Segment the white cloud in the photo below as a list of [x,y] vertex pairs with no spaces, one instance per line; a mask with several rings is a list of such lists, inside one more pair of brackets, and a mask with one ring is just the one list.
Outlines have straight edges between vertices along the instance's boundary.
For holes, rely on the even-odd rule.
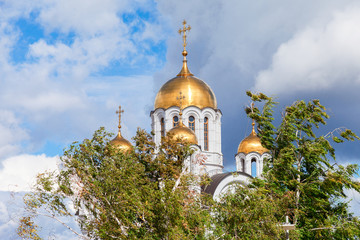
[[0,237],[2,237],[2,239],[16,239],[17,237],[15,230],[17,226],[16,222],[15,222],[11,220],[5,223],[0,225]]
[[122,28],[126,31],[126,27],[121,26],[118,16],[118,12],[124,12],[130,8],[130,1],[124,0],[125,1],[109,0],[95,0],[91,1],[83,0],[65,0],[59,1],[55,0],[49,1],[47,0],[42,2],[43,6],[39,15],[39,20],[50,32],[59,29],[63,32],[67,32],[74,31],[83,35],[93,35],[114,30],[117,28]]
[[256,80],[255,89],[273,93],[290,93],[300,91],[314,91],[325,90],[335,88],[339,85],[344,85],[351,86],[356,88],[360,88],[360,51],[358,44],[360,41],[360,31],[357,30],[360,23],[360,7],[352,7],[342,11],[335,11],[332,19],[326,23],[315,24],[307,27],[294,35],[294,37],[280,46],[273,57],[271,65],[268,69],[260,72]]
[[23,141],[29,138],[27,131],[20,126],[21,123],[19,119],[15,116],[13,112],[6,110],[0,109],[0,159],[15,153],[19,152],[21,147],[20,144]]
[[360,193],[352,189],[353,190],[346,190],[345,192],[347,196],[347,199],[350,200],[350,212],[354,213],[354,215],[360,217]]
[[32,184],[37,174],[46,170],[52,171],[57,169],[57,163],[59,159],[58,157],[48,157],[44,154],[38,155],[32,155],[24,154],[5,159],[2,163],[0,170],[0,191],[29,191]]
[[[16,229],[19,223],[19,218],[26,215],[26,211],[24,208],[23,197],[26,192],[17,193],[15,194],[13,193],[0,191],[0,239],[19,239],[16,233]],[[40,228],[38,234],[44,239],[56,239],[62,240],[79,239],[77,235],[76,235],[64,226],[57,221],[48,217],[43,216],[39,215],[35,220],[35,224],[41,227]],[[60,219],[69,226],[79,233],[81,233],[75,217],[61,217]]]
[[[0,129],[5,128],[0,139],[0,161],[6,156],[29,152],[35,152],[43,146],[46,141],[59,142],[63,144],[87,137],[96,129],[112,121],[114,106],[126,103],[128,110],[135,106],[144,109],[147,105],[143,98],[152,103],[152,77],[130,77],[122,82],[119,89],[115,89],[116,82],[107,87],[105,77],[98,77],[99,72],[115,62],[120,68],[123,63],[129,66],[135,65],[140,61],[156,65],[151,54],[151,42],[158,42],[166,37],[161,32],[161,24],[157,21],[138,18],[129,23],[125,23],[122,17],[123,13],[134,14],[139,9],[144,8],[145,12],[155,6],[151,1],[120,1],[112,0],[98,1],[70,0],[60,1],[35,0],[30,2],[26,1],[5,1],[0,8],[0,33],[0,110],[9,112],[18,118],[17,127],[10,128],[0,120]],[[44,35],[32,35],[16,23],[19,19],[45,30]],[[131,123],[143,123],[149,112],[141,111],[128,112],[128,116],[138,120]],[[19,61],[12,56],[13,50],[24,49],[25,58]],[[130,101],[135,95],[142,96],[134,105]],[[131,126],[132,136],[138,126]],[[119,94],[122,88],[127,89],[127,93]],[[127,124],[124,123],[124,132]],[[8,139],[5,143],[2,139]],[[95,90],[90,88],[96,86]]]
[[86,90],[90,96],[96,96],[98,100],[103,103],[96,112],[107,115],[102,121],[102,123],[98,122],[99,126],[108,126],[108,131],[117,132],[117,119],[115,112],[120,104],[125,111],[122,118],[122,131],[124,136],[129,140],[134,136],[137,128],[138,127],[144,128],[149,130],[150,126],[150,119],[149,114],[153,107],[154,99],[154,89],[152,77],[146,76],[132,76],[128,77],[102,77],[101,84],[98,78],[91,78],[86,86]]
[[9,217],[6,205],[2,202],[0,202],[0,223],[5,223],[9,221]]

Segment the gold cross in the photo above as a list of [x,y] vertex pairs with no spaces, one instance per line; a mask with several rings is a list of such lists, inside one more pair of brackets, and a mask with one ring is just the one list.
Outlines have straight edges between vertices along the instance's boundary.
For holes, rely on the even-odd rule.
[[[255,131],[255,121],[256,120],[252,119],[252,133],[255,134],[256,134]],[[254,113],[254,103],[252,100],[251,107],[251,112]]]
[[180,107],[179,116],[179,122],[178,126],[183,126],[182,117],[182,100],[185,99],[185,96],[183,96],[181,91],[180,90],[179,95],[176,99],[179,101],[179,109]]
[[185,96],[183,96],[181,91],[180,90],[179,95],[176,99],[179,101],[180,112],[182,109],[182,100],[185,99]]
[[121,114],[124,113],[124,110],[121,109],[121,106],[119,106],[119,110],[116,111],[116,114],[119,114],[119,123],[118,128],[120,132],[121,126]]
[[187,23],[185,19],[183,22],[183,26],[182,30],[181,27],[178,31],[180,35],[183,34],[183,46],[185,51],[186,49],[187,42],[186,39],[186,34],[187,30],[189,32],[191,30],[191,26],[189,24],[186,28],[186,23]]

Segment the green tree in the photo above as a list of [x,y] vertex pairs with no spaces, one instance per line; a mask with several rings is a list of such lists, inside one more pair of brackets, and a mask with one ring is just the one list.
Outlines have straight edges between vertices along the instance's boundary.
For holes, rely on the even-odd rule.
[[229,192],[224,195],[219,202],[215,203],[213,208],[214,216],[213,220],[214,222],[214,235],[221,239],[283,239],[283,232],[279,225],[279,218],[284,212],[284,207],[287,206],[288,197],[280,198],[264,188],[258,188],[254,189],[254,186],[236,186],[233,192]]
[[[109,142],[109,134],[102,129],[96,131],[92,139],[86,139],[81,143],[73,143],[61,158],[63,166],[59,172],[46,172],[39,175],[33,192],[25,196],[24,201],[28,213],[21,219],[18,231],[20,237],[34,239],[40,239],[38,235],[38,228],[35,224],[35,218],[41,214],[65,224],[62,220],[63,217],[76,217],[83,233],[79,233],[67,226],[72,231],[82,238],[111,239],[202,239],[205,235],[209,216],[209,212],[201,207],[200,202],[201,195],[197,195],[191,188],[198,180],[184,171],[184,160],[189,157],[192,151],[186,142],[172,140],[171,136],[163,138],[162,144],[157,147],[153,143],[151,135],[142,130],[138,130],[135,140],[135,146],[132,151],[124,153],[113,147]],[[69,209],[68,201],[77,210],[77,214],[72,213]]]
[[253,185],[257,189],[270,191],[273,197],[282,198],[286,196],[291,198],[286,208],[286,214],[290,215],[297,229],[294,233],[296,237],[303,239],[358,239],[360,235],[360,223],[358,218],[353,216],[349,211],[348,204],[344,190],[349,188],[360,192],[360,183],[354,180],[354,175],[360,170],[357,164],[351,164],[344,166],[336,163],[335,150],[331,143],[340,143],[346,140],[353,141],[360,138],[349,129],[339,128],[324,135],[317,136],[316,131],[321,125],[325,125],[328,118],[325,107],[320,104],[319,100],[314,100],[307,103],[303,101],[297,101],[285,108],[279,126],[275,127],[273,123],[273,108],[276,103],[273,99],[261,93],[257,94],[246,92],[252,101],[261,103],[262,109],[255,107],[246,108],[247,115],[258,123],[258,132],[263,145],[271,151],[272,158],[268,160],[263,174],[264,179],[255,179]]
[[[247,93],[252,100],[262,106],[246,108],[247,115],[258,123],[257,129],[263,145],[270,150],[272,157],[266,161],[262,178],[256,178],[247,186],[238,187],[224,196],[219,202],[212,201],[211,196],[205,196],[195,192],[193,186],[199,183],[199,179],[185,172],[184,161],[193,153],[189,144],[178,139],[174,141],[171,136],[163,137],[161,146],[155,146],[152,140],[152,136],[141,130],[136,133],[134,150],[125,153],[118,151],[109,144],[109,135],[102,129],[96,131],[92,139],[72,144],[61,159],[63,166],[59,172],[46,172],[39,175],[33,192],[25,196],[24,201],[27,211],[20,222],[18,233],[22,238],[40,239],[35,219],[39,215],[45,215],[64,224],[63,217],[76,217],[83,233],[69,229],[83,238],[110,239],[280,239],[284,237],[280,226],[287,214],[296,226],[296,230],[291,233],[291,239],[358,239],[360,235],[360,220],[349,212],[344,190],[349,189],[360,191],[360,183],[354,180],[353,176],[359,169],[357,165],[342,166],[336,162],[334,149],[330,142],[340,143],[346,140],[360,139],[351,130],[339,128],[325,135],[316,136],[317,128],[326,124],[326,110],[317,99],[309,102],[298,101],[285,108],[280,124],[275,128],[274,124],[273,109],[276,104],[273,99],[263,94]],[[69,209],[69,202],[80,213],[75,216]]]

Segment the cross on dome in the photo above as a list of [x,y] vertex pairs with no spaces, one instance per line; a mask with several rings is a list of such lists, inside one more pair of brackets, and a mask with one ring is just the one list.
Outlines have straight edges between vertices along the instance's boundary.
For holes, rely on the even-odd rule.
[[[252,134],[255,135],[256,135],[255,128],[255,121],[256,120],[252,119]],[[254,113],[254,102],[252,102],[251,105],[251,112]]]
[[123,152],[127,152],[131,150],[132,148],[133,147],[129,141],[122,137],[120,129],[121,129],[121,114],[125,111],[123,110],[122,109],[120,105],[119,108],[116,112],[116,114],[119,114],[119,118],[118,133],[115,138],[110,141],[110,145],[111,144],[117,149]]
[[186,98],[187,97],[183,96],[181,90],[179,93],[179,96],[175,98],[179,101],[180,112],[182,109],[182,100]]
[[182,33],[184,52],[186,52],[186,47],[187,43],[186,39],[187,35],[186,37],[186,32],[189,32],[191,30],[191,26],[189,24],[186,28],[186,23],[187,23],[185,19],[183,22],[183,26],[182,30],[181,27],[178,31],[181,36]]
[[119,110],[115,111],[117,112],[115,113],[119,115],[119,120],[118,129],[120,130],[118,130],[120,133],[121,125],[121,114],[124,113],[124,109],[123,111],[120,104],[119,106]]
[[178,75],[179,76],[191,76],[193,75],[189,70],[187,66],[187,58],[186,60],[187,53],[186,49],[187,43],[187,37],[186,32],[188,32],[192,29],[191,28],[188,24],[187,28],[186,25],[187,22],[184,19],[183,23],[183,27],[181,30],[181,27],[178,31],[180,35],[182,34],[183,41],[183,45],[184,49],[182,52],[183,58],[183,65],[182,69]]
[[[196,77],[189,71],[186,58],[187,54],[186,50],[182,51],[183,58],[183,62],[181,70],[176,76],[177,77],[171,79],[164,84],[159,91],[156,96],[154,105],[155,109],[162,108],[166,110],[167,109],[173,106],[179,106],[178,101],[176,97],[179,93],[181,91],[186,94],[186,99],[182,101],[182,107],[185,108],[189,106],[199,107],[197,108],[202,109],[208,107],[213,109],[217,109],[217,104],[215,95],[211,88],[202,80]],[[186,33],[190,27],[186,25],[186,20],[184,23],[184,27],[179,30],[179,33],[183,34],[185,46],[186,44]]]
[[179,96],[175,98],[179,101],[179,106],[180,110],[179,114],[180,118],[179,121],[180,119],[179,124],[180,126],[183,125],[182,120],[182,100],[186,98],[184,95],[183,96],[181,91],[179,92]]
[[256,134],[255,129],[255,121],[256,120],[252,119],[252,134]]

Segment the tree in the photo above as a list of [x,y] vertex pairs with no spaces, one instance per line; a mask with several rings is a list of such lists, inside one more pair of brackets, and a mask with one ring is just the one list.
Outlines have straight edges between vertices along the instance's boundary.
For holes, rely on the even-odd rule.
[[283,235],[283,231],[279,226],[279,219],[283,212],[289,198],[280,198],[271,194],[271,192],[264,188],[256,188],[249,186],[236,186],[233,192],[229,192],[224,195],[219,202],[215,203],[213,208],[214,216],[213,220],[214,222],[214,235],[219,237],[221,239],[282,239]]
[[[142,130],[138,130],[135,140],[135,146],[133,150],[125,153],[117,150],[109,142],[109,134],[102,128],[96,132],[91,140],[86,139],[81,143],[73,143],[61,158],[63,166],[59,172],[46,172],[39,175],[33,192],[25,196],[24,201],[28,214],[21,219],[18,231],[20,237],[34,239],[40,239],[37,233],[38,229],[34,222],[37,215],[45,215],[64,224],[61,217],[76,217],[83,233],[79,233],[67,226],[72,231],[82,238],[113,239],[202,239],[205,235],[209,217],[209,212],[201,207],[199,199],[191,189],[197,180],[189,174],[183,173],[184,162],[190,155],[192,151],[186,142],[173,140],[171,135],[163,138],[162,144],[157,147],[153,143],[151,135]],[[75,208],[77,214],[72,213],[67,201],[71,202],[70,206]]]
[[[63,166],[59,172],[47,172],[39,175],[33,192],[25,196],[24,201],[28,213],[21,219],[18,231],[19,236],[32,239],[40,239],[34,219],[39,215],[45,215],[66,225],[62,220],[63,217],[76,217],[83,233],[72,231],[83,238],[108,239],[283,239],[283,233],[280,226],[288,215],[296,226],[296,230],[291,233],[291,239],[358,239],[360,235],[360,220],[349,212],[344,189],[360,190],[360,183],[354,180],[353,176],[360,168],[354,164],[343,166],[336,162],[335,151],[331,144],[360,138],[350,130],[342,128],[336,129],[325,135],[316,136],[316,129],[326,124],[327,115],[326,110],[317,99],[309,102],[298,101],[285,108],[279,126],[274,126],[273,108],[276,104],[273,99],[263,94],[248,93],[251,99],[261,105],[261,109],[253,106],[246,108],[247,115],[258,123],[257,129],[263,145],[270,150],[272,157],[266,161],[262,178],[256,178],[247,186],[238,186],[231,192],[225,194],[219,202],[214,202],[211,197],[196,192],[193,187],[199,183],[199,178],[187,173],[185,161],[193,153],[190,145],[180,139],[174,140],[171,135],[163,138],[160,146],[155,146],[151,135],[141,130],[136,133],[134,150],[127,152],[120,152],[109,144],[109,134],[102,129],[96,131],[92,139],[72,144],[61,159]],[[70,209],[68,201],[79,212],[75,215]]]
[[317,136],[316,131],[321,125],[325,125],[328,117],[325,107],[320,104],[319,100],[314,100],[307,103],[303,101],[298,101],[285,108],[279,125],[274,127],[274,107],[277,103],[273,99],[261,93],[257,94],[246,92],[253,102],[258,102],[263,108],[251,106],[245,109],[248,116],[258,123],[257,129],[263,146],[270,150],[271,158],[266,160],[262,178],[254,178],[248,186],[238,186],[223,196],[219,202],[214,204],[213,210],[214,222],[214,234],[223,239],[283,239],[284,235],[281,226],[286,216],[290,216],[291,220],[296,226],[296,230],[291,232],[291,239],[360,239],[360,220],[349,212],[344,190],[349,188],[360,192],[360,183],[353,178],[359,168],[357,164],[350,164],[344,167],[336,162],[335,151],[330,142],[340,143],[346,140],[354,141],[360,138],[350,130],[342,128],[336,129],[323,136]]
[[255,179],[253,185],[255,189],[266,190],[272,193],[272,197],[278,197],[291,196],[292,200],[288,204],[286,209],[297,229],[295,232],[296,236],[302,239],[358,239],[360,235],[360,223],[358,218],[349,213],[348,204],[345,199],[345,189],[353,189],[360,192],[360,183],[354,180],[354,175],[360,170],[357,164],[351,164],[344,166],[336,163],[335,150],[331,143],[340,143],[346,140],[352,141],[359,140],[358,136],[349,129],[341,128],[336,129],[325,135],[317,136],[315,130],[324,125],[329,117],[326,112],[326,108],[320,104],[319,100],[314,100],[307,103],[303,101],[297,101],[290,106],[286,107],[283,113],[280,125],[276,127],[273,124],[273,108],[276,103],[272,98],[261,93],[257,94],[246,92],[252,101],[262,103],[262,109],[255,107],[246,107],[246,113],[259,124],[257,129],[263,145],[271,151],[272,158],[268,160],[263,175],[264,179]]

